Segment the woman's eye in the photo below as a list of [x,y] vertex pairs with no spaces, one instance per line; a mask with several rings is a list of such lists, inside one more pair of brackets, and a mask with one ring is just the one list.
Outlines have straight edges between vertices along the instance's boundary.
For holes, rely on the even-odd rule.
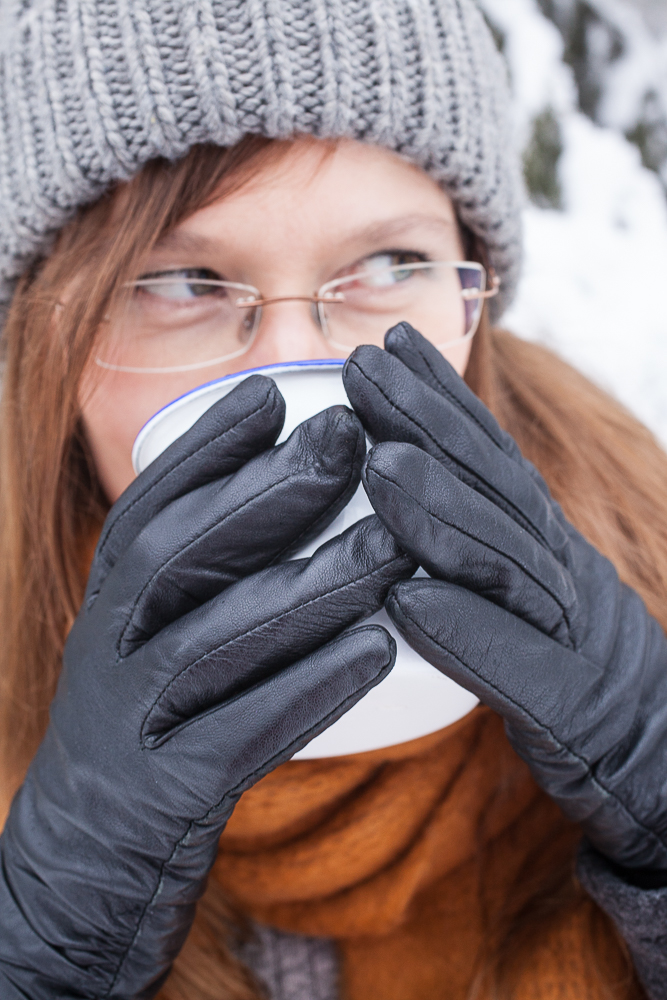
[[364,263],[372,267],[396,267],[405,264],[409,264],[420,263],[426,261],[426,256],[417,252],[411,251],[390,251],[375,255],[367,259]]
[[387,251],[367,258],[354,267],[354,272],[365,275],[363,283],[377,287],[396,284],[406,280],[414,274],[414,269],[410,265],[424,263],[427,259],[425,255],[412,251]]
[[216,272],[206,269],[184,269],[179,271],[157,272],[144,275],[136,282],[135,287],[139,294],[154,296],[158,298],[176,301],[185,301],[205,297],[213,297],[218,298],[226,294],[225,287],[220,285],[221,278]]

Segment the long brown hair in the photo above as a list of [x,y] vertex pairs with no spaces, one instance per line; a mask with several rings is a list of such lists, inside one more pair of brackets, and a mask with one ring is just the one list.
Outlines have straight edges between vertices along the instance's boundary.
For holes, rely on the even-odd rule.
[[[4,636],[0,677],[0,766],[6,795],[17,787],[43,733],[59,670],[64,641],[83,595],[90,543],[108,510],[79,420],[79,387],[96,332],[112,299],[136,272],[159,237],[215,198],[239,188],[290,145],[254,137],[228,150],[197,146],[178,164],[154,160],[127,184],[84,209],[60,234],[52,254],[25,273],[14,297],[4,332],[4,376],[0,420],[0,627]],[[621,577],[638,590],[654,615],[667,626],[667,459],[649,432],[621,407],[546,349],[489,329],[485,320],[475,340],[466,379],[545,477],[570,520],[617,565]],[[592,957],[603,926],[607,937],[613,933],[605,916],[578,890],[572,871],[577,832],[566,824],[548,852],[537,851],[501,921],[491,928],[478,982],[490,983],[491,996],[511,996],[514,973],[542,926],[570,908],[585,908]],[[227,944],[240,925],[212,880],[198,911],[192,933],[161,996],[162,1000],[251,1000],[261,994],[249,973],[234,959]],[[628,962],[624,980],[609,984],[609,997],[639,996]],[[74,291],[61,302],[65,287]]]

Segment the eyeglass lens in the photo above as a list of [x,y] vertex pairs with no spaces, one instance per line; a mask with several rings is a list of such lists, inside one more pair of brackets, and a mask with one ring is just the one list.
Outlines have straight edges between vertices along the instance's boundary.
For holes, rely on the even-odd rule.
[[446,264],[417,263],[372,269],[331,282],[320,290],[321,296],[340,295],[340,299],[320,303],[320,314],[324,332],[333,344],[350,351],[364,342],[383,346],[386,330],[402,320],[406,320],[438,346],[462,339],[476,328],[483,302],[481,298],[464,298],[463,289],[483,291],[484,273],[481,267]]
[[[210,366],[244,354],[251,346],[261,318],[261,306],[252,306],[260,294],[250,286],[202,278],[185,271],[141,279],[129,286],[125,300],[109,317],[98,348],[97,364],[117,370],[153,373],[193,370]],[[439,347],[473,334],[482,309],[485,278],[484,268],[472,263],[412,263],[395,266],[377,266],[327,283],[319,291],[316,312],[323,336],[337,349],[346,354],[362,343],[383,344],[386,331],[402,319],[408,321]]]

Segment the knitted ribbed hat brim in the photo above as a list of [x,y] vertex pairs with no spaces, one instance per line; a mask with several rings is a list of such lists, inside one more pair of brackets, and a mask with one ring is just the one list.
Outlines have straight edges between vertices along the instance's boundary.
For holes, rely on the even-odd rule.
[[318,137],[348,137],[381,145],[405,155],[445,186],[463,222],[487,244],[490,260],[504,283],[494,312],[498,315],[514,292],[520,261],[520,179],[512,138],[505,67],[474,0],[41,0],[4,0],[0,46],[0,304],[7,304],[18,276],[36,258],[47,253],[53,237],[79,206],[95,201],[112,182],[128,179],[153,157],[181,158],[196,142],[230,146],[249,133],[281,138],[304,132]]

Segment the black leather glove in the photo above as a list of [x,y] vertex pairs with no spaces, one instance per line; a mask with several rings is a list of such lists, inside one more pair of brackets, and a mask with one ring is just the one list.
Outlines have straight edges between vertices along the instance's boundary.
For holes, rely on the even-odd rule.
[[621,866],[667,871],[667,640],[635,591],[621,583],[613,567],[567,521],[537,471],[435,348],[405,323],[388,333],[385,351],[361,346],[348,360],[344,375],[347,394],[376,445],[368,456],[362,479],[375,510],[397,540],[433,577],[400,583],[391,590],[386,607],[401,634],[425,658],[504,717],[508,737],[537,780],[570,818],[579,822],[597,849]]
[[0,845],[0,996],[4,998],[131,998],[151,996],[157,990],[186,935],[216,852],[219,835],[241,793],[347,710],[391,669],[395,653],[392,638],[380,627],[346,628],[381,607],[389,586],[415,568],[375,517],[365,519],[306,559],[276,562],[334,518],[355,490],[365,449],[363,430],[351,411],[336,406],[301,425],[284,445],[271,449],[283,424],[284,404],[273,382],[257,375],[238,386],[140,476],[110,511],[94,560],[85,601],[67,642],[62,673],[47,734],[14,801]]

